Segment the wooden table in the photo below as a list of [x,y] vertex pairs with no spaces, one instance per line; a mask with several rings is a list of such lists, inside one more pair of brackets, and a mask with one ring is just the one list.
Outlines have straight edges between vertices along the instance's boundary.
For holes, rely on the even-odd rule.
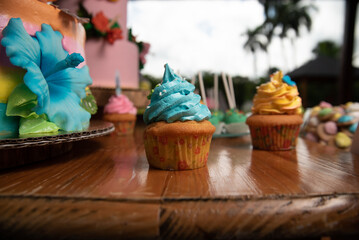
[[207,167],[188,171],[165,171],[149,168],[146,158],[142,139],[143,125],[138,125],[133,137],[125,137],[107,136],[75,143],[72,151],[58,158],[0,172],[0,238],[41,239],[116,239],[122,237],[137,239],[176,239],[297,238],[311,237],[317,239],[327,236],[331,237],[350,238],[359,233],[359,157],[348,152],[299,139],[297,149],[292,151],[272,152],[255,150],[251,148],[249,136],[238,138],[213,138]]

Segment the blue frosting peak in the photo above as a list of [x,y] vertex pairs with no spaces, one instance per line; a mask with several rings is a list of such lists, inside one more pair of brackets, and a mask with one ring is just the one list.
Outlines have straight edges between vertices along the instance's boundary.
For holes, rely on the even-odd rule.
[[296,83],[292,80],[291,80],[290,76],[286,75],[284,76],[283,76],[282,80],[290,86],[296,86]]
[[147,125],[154,122],[163,121],[170,123],[177,121],[185,121],[190,120],[199,121],[211,118],[210,110],[204,105],[200,103],[201,97],[193,92],[195,89],[194,85],[193,85],[174,73],[172,69],[166,63],[162,84],[155,88],[151,97],[151,101],[144,114],[144,120]]

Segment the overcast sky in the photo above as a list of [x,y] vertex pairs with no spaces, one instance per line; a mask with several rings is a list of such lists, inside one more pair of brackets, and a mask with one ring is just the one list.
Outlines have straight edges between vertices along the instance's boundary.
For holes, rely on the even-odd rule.
[[[263,8],[257,0],[244,0],[222,1],[128,1],[128,27],[132,27],[134,35],[140,40],[149,42],[151,46],[150,53],[147,57],[147,63],[142,72],[161,77],[163,73],[163,65],[167,63],[178,72],[185,76],[191,76],[199,71],[224,72],[235,75],[254,77],[253,56],[242,47],[247,37],[241,35],[248,29],[252,29],[262,23],[264,19]],[[284,53],[282,47],[281,42],[276,38],[269,47],[270,64],[287,72],[313,58],[312,49],[320,40],[332,40],[341,44],[343,35],[344,15],[344,1],[340,0],[309,1],[318,7],[318,11],[312,13],[313,24],[311,33],[301,28],[301,37],[297,39],[294,52],[289,40],[284,42]],[[258,52],[257,63],[259,75],[263,75],[268,70],[268,59],[264,53]],[[357,36],[359,31],[355,31]]]

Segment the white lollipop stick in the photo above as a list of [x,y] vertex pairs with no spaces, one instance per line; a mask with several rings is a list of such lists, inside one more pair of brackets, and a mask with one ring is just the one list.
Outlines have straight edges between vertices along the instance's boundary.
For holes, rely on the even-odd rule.
[[232,78],[229,74],[228,77],[228,79],[230,91],[231,92],[232,102],[234,106],[235,109],[236,107],[236,102],[235,98],[234,89]]
[[216,73],[214,76],[214,109],[217,110],[218,110],[219,106],[218,95],[218,76]]
[[191,80],[191,84],[194,85],[195,85],[196,80],[196,76],[193,76]]
[[198,74],[200,89],[202,97],[202,98],[204,105],[206,105],[207,107],[206,95],[205,91],[204,86],[202,75],[202,74],[200,71]]
[[231,95],[229,89],[227,80],[225,75],[222,71],[222,78],[225,89],[226,94],[228,103],[231,110],[232,109],[234,108],[234,104],[233,104]]

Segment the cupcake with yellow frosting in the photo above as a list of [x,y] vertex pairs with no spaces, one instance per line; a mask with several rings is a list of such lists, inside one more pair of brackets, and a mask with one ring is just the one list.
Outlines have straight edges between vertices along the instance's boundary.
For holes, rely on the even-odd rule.
[[195,88],[193,85],[174,73],[172,69],[166,64],[162,83],[155,87],[150,98],[151,102],[145,111],[143,118],[147,126],[144,132],[144,143],[147,159],[150,166],[161,169],[174,170],[183,170],[199,168],[205,166],[207,162],[211,141],[215,128],[208,120],[211,116],[209,109],[204,105],[200,103],[201,97],[193,92]]
[[289,76],[283,76],[282,72],[278,71],[271,76],[270,82],[261,85],[257,88],[257,92],[253,100],[252,115],[248,118],[246,122],[250,129],[253,147],[257,149],[270,150],[289,150],[295,148],[301,125],[303,121],[302,118],[302,102],[295,82],[291,80]]

